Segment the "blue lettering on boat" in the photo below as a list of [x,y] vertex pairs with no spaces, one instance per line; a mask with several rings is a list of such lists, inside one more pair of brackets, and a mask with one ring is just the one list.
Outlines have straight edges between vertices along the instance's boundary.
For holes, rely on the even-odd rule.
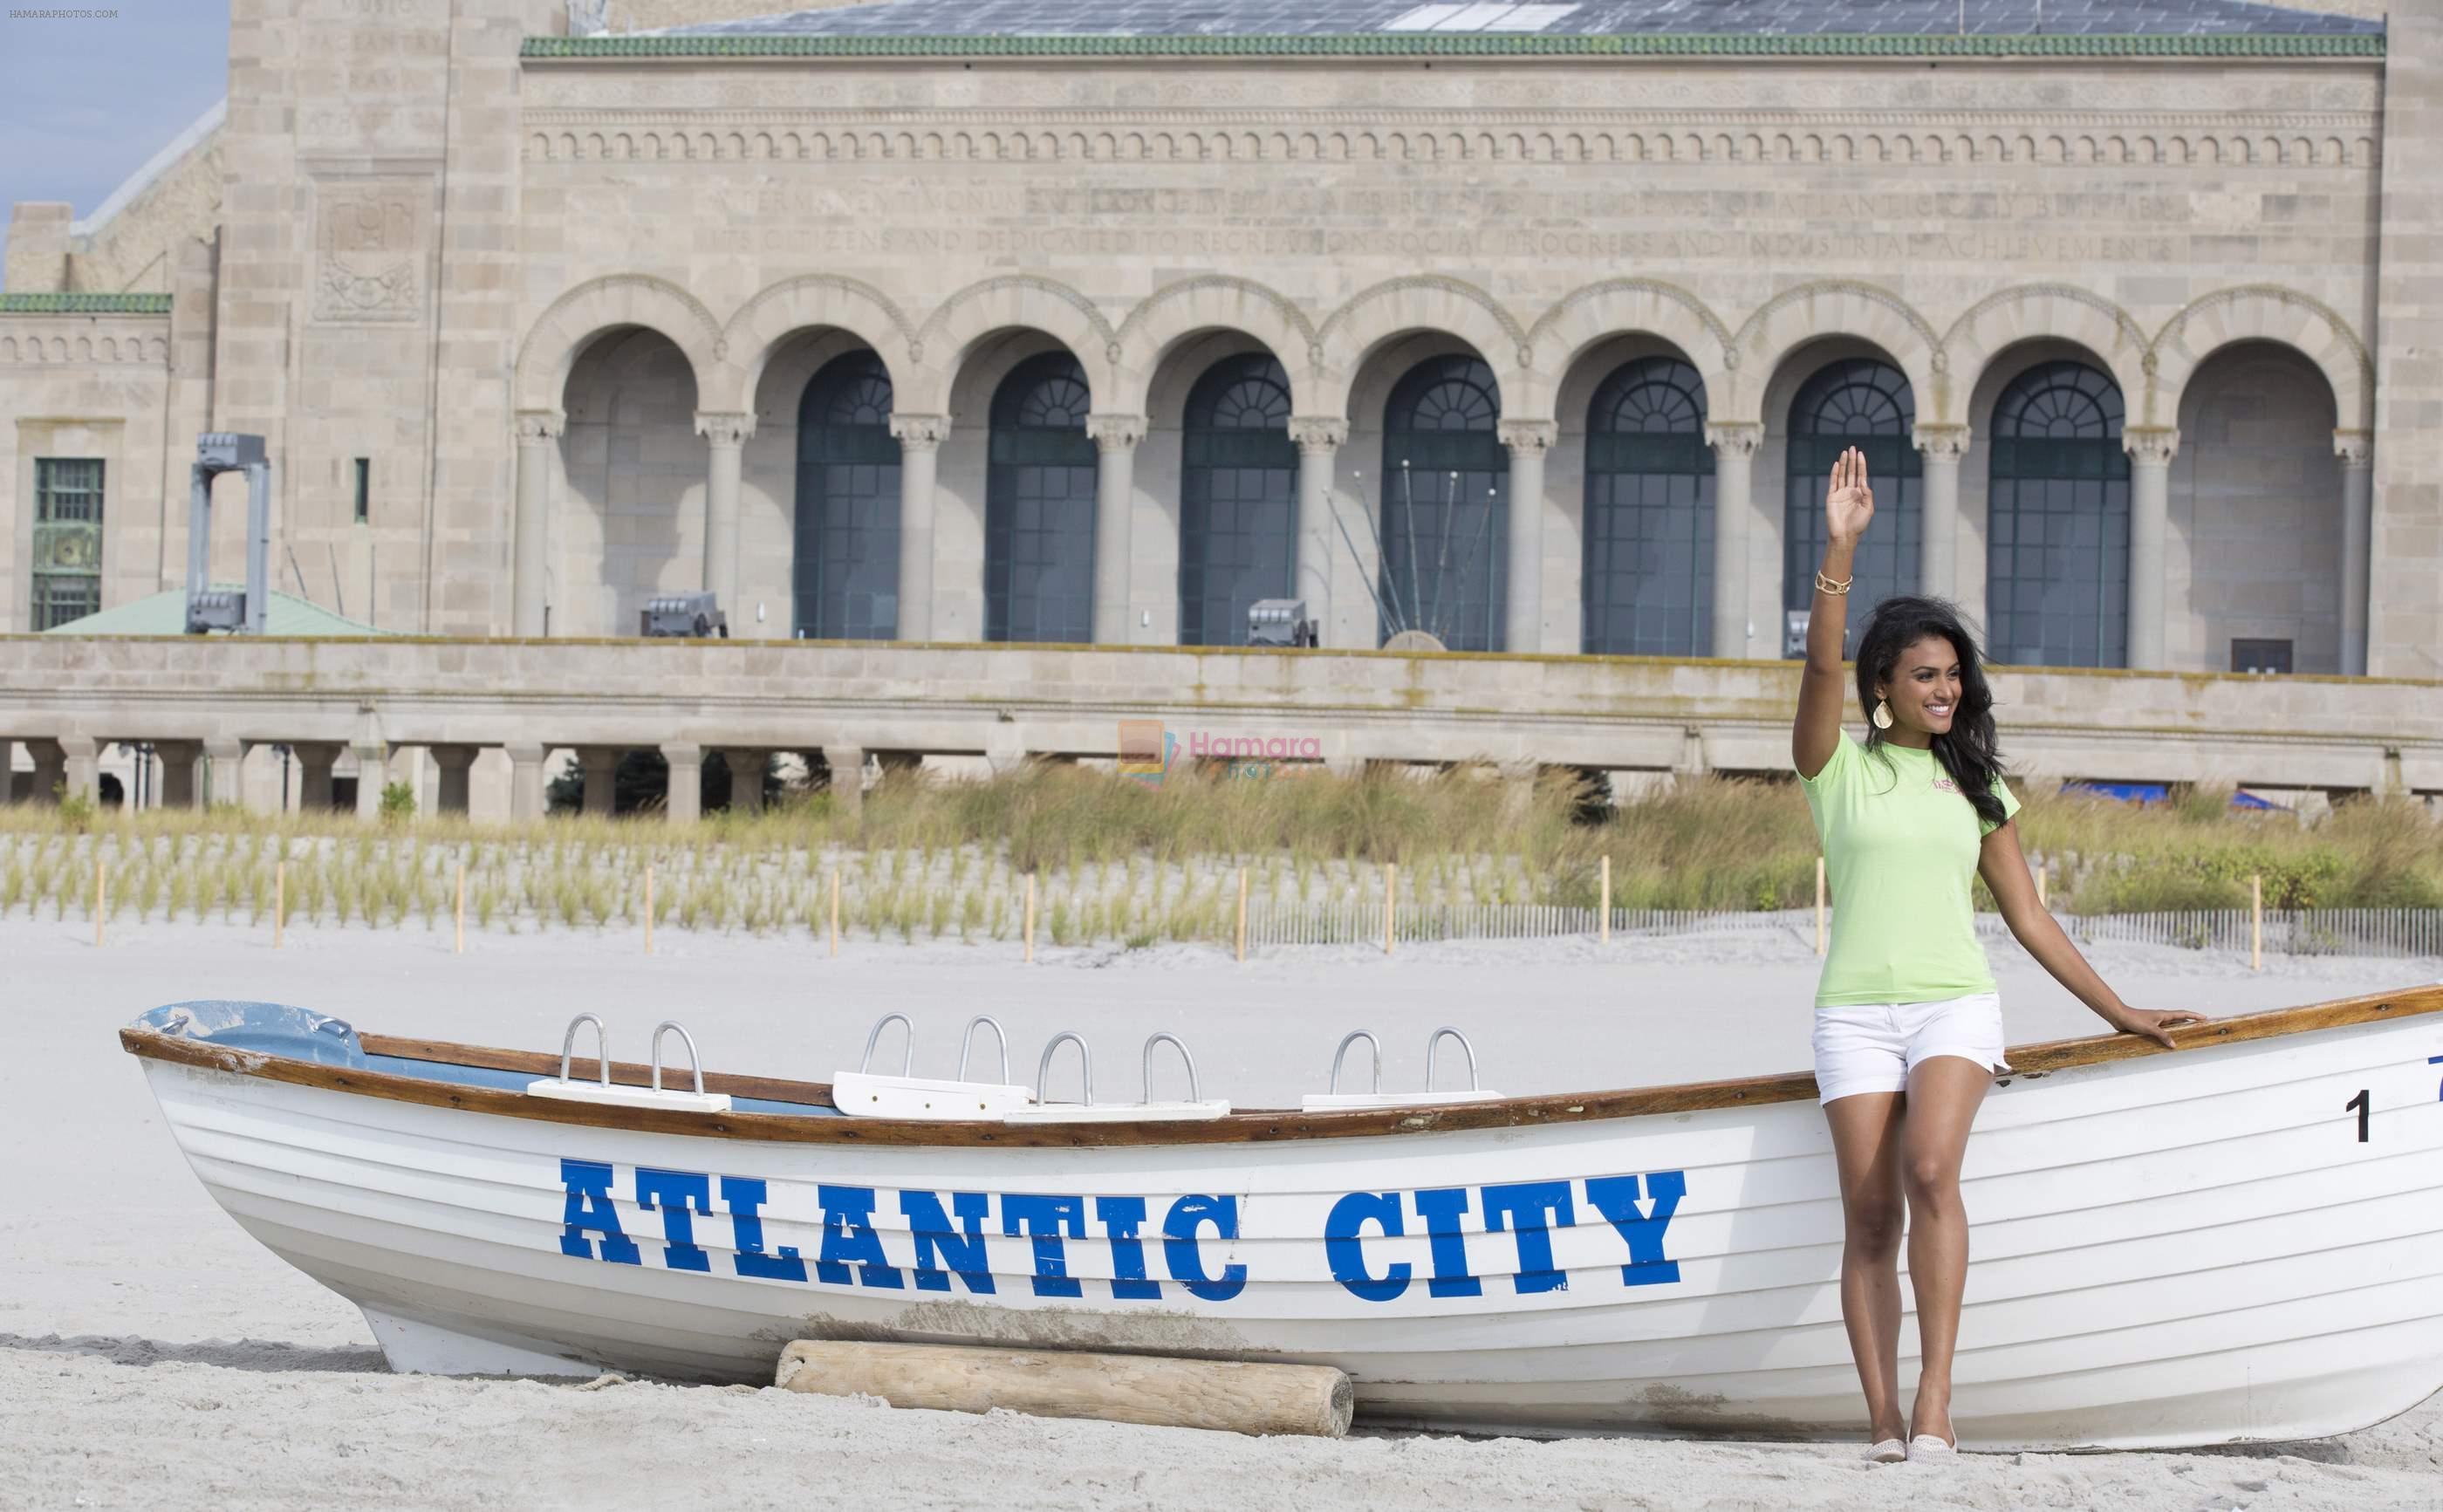
[[[632,1265],[646,1263],[618,1213],[621,1199],[661,1219],[663,1268],[709,1273],[717,1263],[705,1245],[717,1214],[730,1221],[730,1268],[739,1277],[870,1289],[907,1290],[997,1294],[987,1243],[998,1208],[998,1237],[1027,1243],[1031,1293],[1041,1298],[1084,1299],[1089,1278],[1072,1274],[1070,1245],[1100,1242],[1109,1257],[1109,1280],[1093,1278],[1094,1287],[1117,1300],[1160,1300],[1167,1283],[1201,1300],[1224,1303],[1241,1295],[1252,1277],[1246,1262],[1229,1258],[1240,1236],[1241,1200],[1235,1194],[1190,1193],[1170,1200],[1152,1233],[1153,1206],[1144,1195],[950,1192],[813,1183],[813,1209],[787,1216],[822,1236],[811,1275],[799,1247],[766,1244],[767,1180],[642,1167],[624,1173],[613,1164],[562,1158],[562,1253],[572,1258]],[[1572,1277],[1556,1260],[1553,1233],[1577,1226],[1581,1205],[1602,1219],[1621,1241],[1623,1285],[1676,1284],[1681,1273],[1666,1248],[1667,1232],[1687,1189],[1683,1171],[1340,1195],[1330,1207],[1319,1236],[1331,1279],[1361,1301],[1388,1302],[1407,1294],[1415,1274],[1410,1261],[1368,1262],[1368,1244],[1424,1237],[1432,1299],[1483,1296],[1478,1263],[1502,1275],[1497,1249],[1470,1254],[1470,1244],[1510,1239],[1509,1284],[1518,1296],[1567,1290]],[[1167,1282],[1151,1274],[1149,1251],[1157,1238]],[[876,1220],[884,1212],[905,1219],[905,1235]],[[1471,1211],[1481,1216],[1480,1230],[1461,1226]],[[904,1241],[910,1252],[905,1264],[891,1251]]]

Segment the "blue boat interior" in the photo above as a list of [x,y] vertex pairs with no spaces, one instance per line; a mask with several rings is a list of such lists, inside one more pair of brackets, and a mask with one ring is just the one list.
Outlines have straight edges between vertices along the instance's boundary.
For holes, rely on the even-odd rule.
[[[523,1093],[537,1078],[528,1072],[368,1053],[351,1023],[291,1005],[211,999],[172,1005],[142,1014],[133,1026],[224,1046],[321,1064],[457,1085]],[[731,1095],[733,1111],[799,1116],[843,1117],[831,1105]],[[668,1086],[692,1086],[683,1071],[672,1071],[666,1079]]]

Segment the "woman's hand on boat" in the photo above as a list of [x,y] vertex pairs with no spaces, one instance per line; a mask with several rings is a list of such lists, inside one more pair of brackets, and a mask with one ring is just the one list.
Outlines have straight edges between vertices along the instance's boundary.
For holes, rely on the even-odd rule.
[[2168,1048],[2177,1048],[2170,1029],[2183,1025],[2209,1022],[2206,1015],[2187,1010],[2144,1010],[2123,1006],[2115,1014],[2106,1015],[2107,1020],[2119,1032],[2147,1037]]
[[1832,543],[1852,544],[1860,538],[1873,516],[1874,505],[1864,453],[1854,447],[1843,451],[1832,467],[1825,507],[1829,539]]

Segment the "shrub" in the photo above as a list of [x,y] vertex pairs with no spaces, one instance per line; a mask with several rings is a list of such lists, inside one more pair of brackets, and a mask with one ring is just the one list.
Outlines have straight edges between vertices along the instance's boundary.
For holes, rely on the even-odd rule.
[[416,811],[416,798],[413,788],[405,782],[393,781],[385,785],[380,794],[378,810],[381,821],[386,824],[395,825],[402,824],[413,819]]

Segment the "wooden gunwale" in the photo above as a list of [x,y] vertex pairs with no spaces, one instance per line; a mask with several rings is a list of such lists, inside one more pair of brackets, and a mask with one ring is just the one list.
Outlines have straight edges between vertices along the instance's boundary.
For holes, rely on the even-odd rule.
[[[1067,1148],[1195,1145],[1392,1135],[1585,1122],[1810,1099],[1818,1094],[1811,1074],[1802,1073],[1624,1090],[1506,1098],[1483,1103],[1312,1113],[1251,1109],[1210,1120],[1017,1125],[980,1121],[882,1119],[742,1113],[714,1114],[594,1105],[315,1063],[129,1027],[119,1030],[123,1049],[141,1058],[391,1100],[566,1124],[748,1141],[887,1146]],[[2443,983],[2438,985],[2223,1019],[2173,1031],[2181,1050],[2250,1042],[2443,1012]],[[2009,1051],[2014,1077],[2037,1077],[2070,1068],[2172,1053],[2139,1036],[2114,1035],[2042,1042]],[[558,1056],[383,1036],[360,1036],[368,1054],[558,1076]],[[825,1084],[707,1072],[706,1089],[786,1101],[827,1101]],[[614,1061],[615,1081],[648,1085],[648,1067]],[[595,1076],[593,1060],[573,1061],[572,1077]],[[681,1084],[666,1066],[665,1085]]]

